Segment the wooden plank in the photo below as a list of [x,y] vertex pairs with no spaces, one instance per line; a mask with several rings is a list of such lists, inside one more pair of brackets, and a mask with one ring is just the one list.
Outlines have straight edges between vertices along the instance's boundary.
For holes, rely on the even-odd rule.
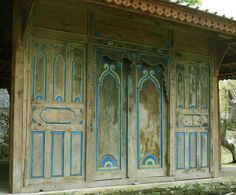
[[53,29],[49,28],[45,28],[36,26],[32,26],[32,30],[31,31],[33,36],[37,37],[41,37],[55,39],[63,41],[70,41],[83,43],[87,43],[87,35],[80,34],[71,32],[69,32],[58,30]]
[[128,179],[129,177],[131,183],[133,182],[134,184],[137,174],[135,170],[137,169],[136,160],[137,151],[136,142],[137,137],[136,132],[136,111],[135,107],[136,91],[136,73],[134,68],[133,68],[127,72],[129,73],[128,76],[127,80],[128,90],[128,120],[129,118],[128,127],[128,140],[127,138],[128,146],[128,159],[127,159],[129,163],[128,164]]
[[[168,176],[174,176],[176,173],[176,157],[175,159],[176,152],[175,147],[176,149],[176,69],[174,68],[170,68],[170,81],[169,79],[170,85],[170,91],[169,108],[168,119],[169,119],[168,123],[169,133],[169,158],[168,165],[169,163],[169,169]],[[174,32],[173,30],[170,30],[170,37],[169,35],[170,40],[169,40],[171,44],[169,45],[170,49],[170,67],[174,67],[174,66],[176,63],[175,57],[174,52],[175,54],[175,49],[173,44]]]
[[87,34],[87,24],[86,15],[87,9],[81,9],[80,6],[74,7],[70,7],[66,6],[67,3],[63,1],[58,2],[41,1],[37,1],[35,7],[33,16],[34,20],[33,25],[36,26],[53,29],[82,34]]
[[23,78],[24,74],[23,70],[24,64],[24,46],[22,45],[18,45],[18,48],[14,50],[12,78],[11,106],[11,115],[10,146],[12,146],[10,150],[10,175],[9,179],[10,185],[10,191],[13,192],[19,192],[22,186],[23,178],[22,179],[23,174],[22,165],[23,158],[22,153],[22,148],[23,144],[21,139],[18,138],[22,138],[23,112],[22,108],[23,102]]
[[187,32],[176,31],[175,34],[175,46],[176,50],[184,51],[188,52],[193,53],[204,55],[208,55],[208,38],[203,36],[198,36],[200,35],[196,34],[190,32],[186,33]]
[[215,37],[213,37],[211,45],[212,53],[212,59],[210,75],[211,82],[210,85],[210,114],[211,112],[210,119],[210,147],[210,168],[211,172],[214,177],[219,177],[219,162],[220,164],[219,157],[219,136],[220,132],[219,127],[219,109],[218,100],[219,96],[218,87],[218,76],[219,70],[217,65],[216,52]]
[[86,96],[85,96],[87,100],[86,107],[86,114],[87,112],[86,121],[86,173],[86,182],[90,182],[94,180],[95,172],[95,147],[94,143],[95,137],[94,138],[95,132],[95,120],[94,116],[95,110],[95,77],[94,79],[95,71],[95,48],[94,44],[95,26],[95,16],[93,12],[88,12],[88,39],[87,68],[86,66],[87,74],[87,83]]
[[[124,41],[128,40],[135,43],[151,45],[157,47],[163,48],[167,48],[167,35],[168,37],[167,29],[162,27],[160,24],[155,24],[151,25],[144,23],[137,18],[133,18],[132,16],[128,18],[115,16],[116,10],[113,10],[114,14],[108,12],[113,12],[111,11],[102,13],[99,13],[97,18],[96,25],[96,34],[98,37],[102,37],[119,40]],[[124,34],[124,29],[126,29]],[[142,30],[145,29],[145,31]]]

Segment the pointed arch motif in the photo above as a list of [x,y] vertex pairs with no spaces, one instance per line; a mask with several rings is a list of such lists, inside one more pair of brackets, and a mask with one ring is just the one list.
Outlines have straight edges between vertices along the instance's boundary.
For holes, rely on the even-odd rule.
[[[140,169],[145,169],[162,167],[162,88],[160,83],[156,77],[155,78],[155,74],[154,70],[144,70],[143,73],[144,75],[139,79],[136,92],[136,132],[137,138],[136,142],[137,146],[137,155],[136,153],[137,159],[137,168]],[[159,152],[158,150],[159,155],[159,159],[158,161],[158,156],[154,156],[153,154],[148,154],[142,159],[140,158],[141,154],[140,145],[140,122],[139,120],[140,116],[140,112],[139,108],[140,104],[140,94],[143,88],[143,86],[146,81],[151,81],[155,86],[156,92],[159,93],[159,117],[160,121],[159,138]],[[145,162],[149,159],[150,161],[149,157],[153,159],[157,159],[156,160],[151,162],[156,162],[151,164]]]
[[[35,55],[33,59],[33,74],[32,79],[33,85],[32,89],[33,99],[40,100],[46,100],[46,92],[47,78],[46,80],[47,74],[47,58],[45,54],[45,53],[40,50]],[[43,74],[43,79],[41,81],[38,77],[38,75],[41,71],[41,77]],[[36,70],[40,67],[38,67],[40,65],[40,61],[42,62],[41,64],[40,71]],[[42,89],[37,89],[38,87]],[[39,63],[38,61],[39,59]]]
[[[95,101],[96,105],[95,110],[96,130],[96,169],[99,171],[110,171],[120,169],[121,165],[121,82],[119,76],[115,71],[115,67],[114,65],[104,64],[104,69],[103,71],[98,78],[98,80],[95,91]],[[117,146],[118,153],[117,155],[106,153],[108,154],[101,154],[100,155],[101,151],[99,151],[99,139],[100,139],[99,135],[99,131],[101,131],[101,129],[99,129],[99,117],[101,117],[101,115],[99,115],[99,113],[101,109],[99,103],[99,98],[100,92],[102,88],[104,85],[105,79],[110,76],[115,81],[117,90],[117,96],[118,94],[117,101],[117,121],[118,119],[117,126],[117,137],[118,142],[116,148]],[[113,161],[118,163],[113,164],[113,166],[102,166],[104,165],[99,162],[104,162],[98,157],[107,156],[113,156]],[[112,90],[116,90],[114,89],[110,89],[112,94]]]

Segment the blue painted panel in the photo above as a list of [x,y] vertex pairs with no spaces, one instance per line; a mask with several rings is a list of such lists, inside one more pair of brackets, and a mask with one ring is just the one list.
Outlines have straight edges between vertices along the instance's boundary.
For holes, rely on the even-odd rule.
[[176,67],[177,76],[176,80],[177,78],[176,85],[177,83],[176,92],[177,97],[176,100],[176,104],[178,109],[182,109],[185,108],[185,84],[184,69],[184,65],[182,64],[177,64]]
[[38,100],[46,100],[46,95],[47,77],[47,59],[46,55],[42,51],[38,51],[33,58],[33,62],[32,69],[33,70],[32,77],[32,89],[33,99]]
[[60,101],[65,101],[66,93],[66,61],[62,55],[58,55],[54,58],[53,63],[53,73],[52,88],[53,100]]
[[197,132],[192,132],[190,133],[189,134],[189,168],[197,168]]
[[147,154],[149,155],[146,155],[142,162],[142,165],[147,168],[153,168],[157,167],[158,163],[159,165],[157,158],[151,154]]
[[[144,169],[162,167],[162,116],[162,90],[161,86],[159,82],[155,76],[155,72],[152,70],[149,71],[145,70],[143,72],[144,76],[139,79],[136,91],[136,133],[137,155],[136,153],[137,167],[139,169]],[[159,105],[159,119],[160,125],[159,123],[159,127],[160,128],[155,130],[157,131],[159,130],[159,143],[155,142],[157,143],[154,144],[159,146],[159,148],[155,148],[155,150],[159,150],[160,151],[151,151],[156,154],[157,153],[156,157],[152,154],[149,154],[145,156],[144,155],[146,151],[140,149],[140,143],[141,145],[140,136],[140,130],[141,132],[140,125],[140,108],[139,110],[140,102],[140,95],[143,89],[143,86],[145,82],[151,82],[153,83],[155,87],[155,91],[154,91],[150,93],[158,93],[159,95],[159,100],[156,100]],[[151,165],[147,164],[151,161],[155,163]],[[156,132],[151,132],[156,136]],[[153,150],[150,148],[148,148],[148,150]],[[145,148],[145,145],[141,147]],[[151,139],[155,137],[153,137],[149,138]],[[142,163],[147,163],[145,165]],[[147,111],[150,112],[150,110]],[[142,158],[143,155],[143,159]]]
[[210,96],[209,92],[210,90],[209,81],[209,65],[205,66],[202,65],[201,67],[200,82],[199,80],[200,87],[199,85],[200,90],[199,101],[198,100],[199,104],[199,108],[203,111],[207,111],[209,106],[209,94]]
[[64,132],[57,131],[53,131],[52,133],[51,131],[51,177],[63,177],[64,175]]
[[176,169],[185,169],[185,132],[177,132],[176,135]]
[[77,115],[71,108],[61,107],[47,107],[43,109],[42,110],[39,114],[40,118],[47,124],[70,124],[76,120]]
[[206,132],[201,132],[200,135],[200,157],[201,167],[208,167],[208,133]]
[[31,149],[30,162],[30,166],[31,178],[43,178],[44,176],[44,172],[45,160],[44,162],[45,154],[45,132],[43,131],[32,131],[31,136]]
[[111,155],[106,155],[102,158],[101,163],[101,165],[102,169],[107,170],[112,169],[116,169],[118,167],[117,164],[116,159]]
[[83,101],[84,93],[84,79],[85,71],[84,64],[83,60],[79,57],[78,57],[73,61],[72,66],[72,70],[71,90],[71,101],[74,102],[81,102]]
[[[105,64],[104,66],[104,70],[99,77],[95,91],[95,101],[96,105],[95,110],[95,117],[96,125],[95,123],[96,133],[96,170],[99,171],[110,171],[114,170],[121,169],[121,85],[119,76],[115,71],[116,66],[112,65]],[[104,85],[104,83],[109,77],[110,81],[107,85],[113,85],[117,85],[113,88],[109,88],[110,91],[116,90],[117,91],[112,94],[117,94],[117,107],[115,106],[114,105],[112,109],[117,109],[117,127],[116,127],[112,129],[99,129],[99,121],[103,120],[104,123],[105,116],[109,114],[110,113],[107,113],[103,115],[99,114],[101,105],[99,105],[99,101],[103,100],[104,99],[99,99],[100,91],[102,91],[102,87],[109,87]],[[113,157],[114,159],[115,165],[113,162],[113,166],[107,167],[102,166],[103,161],[104,163],[104,158],[107,157],[108,156]],[[110,135],[105,135],[104,132],[109,130],[113,138],[112,140],[116,137],[114,141],[118,140],[117,141],[117,145],[115,147],[113,142],[111,141],[111,137],[107,137]],[[112,125],[110,126],[113,126],[113,119],[107,119],[106,122],[107,124],[111,123]],[[106,139],[101,142],[98,141],[102,138],[99,136],[106,136]],[[111,83],[112,80],[115,83]],[[99,117],[103,117],[100,120]],[[117,130],[116,134],[114,131]],[[108,93],[104,95],[109,95]]]
[[83,160],[83,132],[70,132],[70,176],[82,176]]

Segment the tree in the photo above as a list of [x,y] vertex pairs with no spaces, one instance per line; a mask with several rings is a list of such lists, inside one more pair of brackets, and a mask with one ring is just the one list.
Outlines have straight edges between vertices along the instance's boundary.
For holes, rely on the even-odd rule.
[[179,0],[180,3],[186,3],[192,5],[200,5],[202,0]]
[[220,126],[221,134],[221,145],[228,149],[232,155],[232,159],[233,159],[232,163],[236,163],[236,142],[235,138],[231,139],[227,139],[226,134],[228,129],[229,130],[234,130],[235,132],[236,123],[235,119],[236,115],[236,104],[235,102],[232,106],[231,110],[231,114],[227,116],[221,116],[221,122]]
[[219,81],[219,90],[220,110],[220,121],[221,141],[221,145],[229,150],[232,156],[233,161],[231,162],[235,163],[236,161],[236,80],[222,80],[224,81]]

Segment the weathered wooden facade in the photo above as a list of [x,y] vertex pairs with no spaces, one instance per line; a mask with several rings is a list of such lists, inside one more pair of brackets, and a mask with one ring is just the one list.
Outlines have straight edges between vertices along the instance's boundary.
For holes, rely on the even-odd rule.
[[36,1],[15,1],[14,8],[13,44],[11,102],[12,107],[10,191],[17,192],[62,189],[167,181],[197,178],[218,177],[219,171],[218,91],[218,83],[219,67],[229,43],[234,42],[236,35],[236,22],[228,19],[167,2],[142,0],[102,0],[98,1],[54,0],[40,0]]

